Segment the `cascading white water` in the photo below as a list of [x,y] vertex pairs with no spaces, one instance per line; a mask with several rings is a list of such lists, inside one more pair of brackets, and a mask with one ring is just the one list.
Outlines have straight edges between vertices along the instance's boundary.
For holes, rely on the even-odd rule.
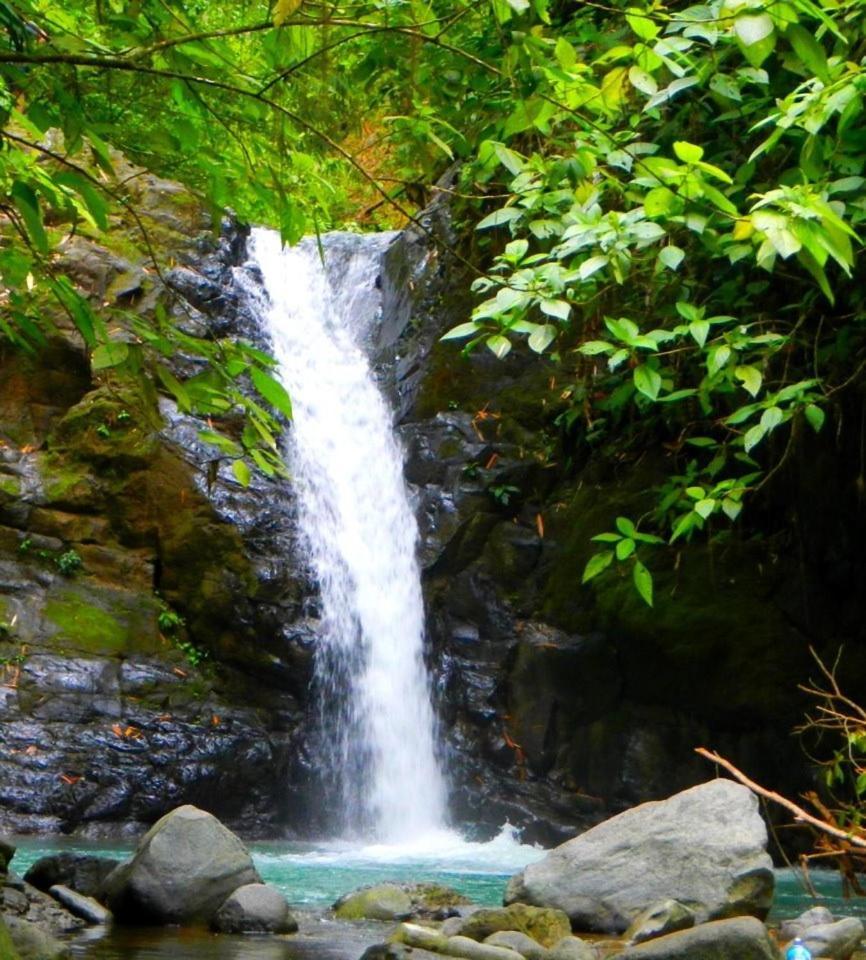
[[298,500],[299,520],[321,596],[321,638],[315,661],[324,721],[323,758],[341,790],[345,830],[395,842],[441,829],[445,819],[445,789],[435,754],[434,718],[423,656],[424,621],[419,569],[415,555],[417,531],[403,475],[402,451],[394,435],[391,412],[376,386],[361,344],[379,308],[375,287],[382,255],[391,236],[333,236],[337,269],[325,270],[317,244],[310,242],[284,249],[276,232],[255,229],[250,242],[251,259],[260,269],[269,300],[265,316],[282,380],[291,394],[295,413],[287,453]]

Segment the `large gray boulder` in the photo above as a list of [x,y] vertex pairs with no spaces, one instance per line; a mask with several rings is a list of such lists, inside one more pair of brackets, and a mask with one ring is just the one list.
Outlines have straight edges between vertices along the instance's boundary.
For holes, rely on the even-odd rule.
[[766,851],[767,831],[758,811],[758,800],[749,790],[729,780],[717,779],[677,794],[667,800],[646,803],[622,813],[558,847],[509,881],[505,903],[521,902],[559,908],[568,915],[575,929],[620,934],[645,909],[665,899],[676,899],[695,914],[696,923],[742,915],[766,916],[772,903],[774,884],[771,859]]
[[230,894],[239,887],[261,881],[248,852],[239,839],[212,815],[193,806],[185,805],[172,811],[159,820],[142,839],[132,860],[116,868],[106,881],[106,900],[117,922],[137,925],[207,923]]
[[762,923],[753,917],[739,917],[733,919],[714,921],[687,930],[674,933],[630,947],[614,956],[613,960],[780,960],[780,953]]
[[298,924],[290,912],[288,904],[280,892],[274,888],[264,884],[248,884],[237,889],[229,896],[216,913],[211,924],[215,931],[229,933],[268,933],[281,934],[297,932]]

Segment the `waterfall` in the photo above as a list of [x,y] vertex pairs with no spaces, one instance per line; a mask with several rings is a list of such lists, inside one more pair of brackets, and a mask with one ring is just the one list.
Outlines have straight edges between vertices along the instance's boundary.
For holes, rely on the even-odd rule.
[[440,829],[445,821],[445,789],[435,754],[434,717],[423,655],[424,617],[416,550],[417,528],[403,475],[402,450],[394,435],[391,410],[375,383],[363,345],[381,309],[377,285],[382,255],[394,235],[326,235],[324,264],[317,244],[309,240],[283,250],[277,233],[256,229],[251,237],[250,258],[259,267],[268,297],[262,308],[281,378],[292,397],[294,412],[286,453],[297,497],[300,526],[320,595],[320,635],[315,659],[321,721],[320,759],[326,776],[339,793],[344,832],[385,841],[401,841]]

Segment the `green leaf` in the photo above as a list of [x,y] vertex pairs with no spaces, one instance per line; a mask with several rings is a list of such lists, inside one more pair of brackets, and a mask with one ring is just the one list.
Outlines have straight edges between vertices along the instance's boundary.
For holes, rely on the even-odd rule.
[[660,186],[652,189],[647,193],[644,199],[644,209],[648,217],[665,216],[673,211],[677,204],[677,196],[667,187]]
[[288,419],[292,419],[292,404],[288,393],[283,385],[273,377],[255,366],[250,369],[250,374],[253,385],[260,396],[276,410]]
[[222,452],[232,457],[240,457],[244,454],[242,447],[234,441],[224,435],[212,430],[200,430],[198,434],[199,439],[206,443],[216,446]]
[[239,483],[244,487],[248,487],[251,479],[251,475],[250,470],[246,462],[242,459],[235,459],[232,464],[232,469],[235,476]]
[[747,454],[762,440],[766,433],[765,427],[759,423],[754,426],[747,431],[744,437],[744,448]]
[[511,351],[511,343],[505,336],[499,335],[494,335],[487,338],[486,345],[497,358],[501,360]]
[[632,66],[628,72],[628,77],[631,84],[634,88],[649,96],[656,94],[658,90],[658,84],[650,73],[638,66]]
[[742,509],[742,504],[730,498],[726,498],[722,500],[722,510],[731,521],[736,520]]
[[695,512],[704,519],[706,519],[714,512],[717,501],[713,498],[704,498],[697,502],[694,507]]
[[734,20],[734,32],[744,46],[748,47],[759,43],[767,38],[773,33],[774,27],[773,21],[770,15],[766,13],[750,13],[739,14]]
[[705,345],[710,329],[710,325],[709,321],[701,319],[690,323],[689,328],[689,332],[697,344],[701,347]]
[[95,347],[91,355],[91,368],[95,371],[118,366],[126,361],[129,355],[128,343],[120,341],[115,342],[111,341]]
[[703,499],[705,496],[706,490],[701,486],[691,486],[685,489],[686,495],[693,499],[698,500]]
[[762,374],[756,367],[749,365],[740,365],[735,368],[735,376],[742,383],[745,390],[753,397],[757,396],[762,384]]
[[615,524],[620,533],[627,537],[634,537],[636,533],[636,529],[632,521],[626,517],[620,516],[616,518]]
[[556,328],[550,324],[545,324],[537,328],[528,338],[528,346],[535,352],[541,354],[546,349],[555,338],[556,334]]
[[614,352],[615,346],[607,341],[587,341],[578,348],[578,352],[588,356],[592,356]]
[[444,341],[446,340],[459,339],[477,334],[481,328],[476,322],[472,321],[460,324],[452,328],[439,338]]
[[764,431],[768,433],[777,427],[782,422],[784,415],[782,410],[777,406],[771,406],[765,410],[761,417],[760,424],[763,427]]
[[522,211],[515,207],[504,207],[490,214],[481,220],[475,227],[476,230],[484,230],[508,224],[522,216]]
[[563,300],[542,300],[540,304],[541,311],[547,315],[551,316],[563,321],[568,320],[571,308],[569,303]]
[[660,33],[660,27],[645,11],[637,7],[629,7],[626,12],[626,21],[636,35],[642,40],[652,40]]
[[816,38],[814,34],[799,24],[790,24],[785,31],[785,37],[791,44],[795,52],[809,72],[818,77],[826,83],[829,78],[829,72],[827,58],[824,48]]
[[44,229],[42,215],[37,195],[30,186],[16,179],[13,183],[9,192],[25,226],[28,237],[35,248],[42,253],[47,253],[50,245]]
[[661,264],[671,270],[676,271],[683,260],[685,256],[684,250],[674,245],[670,245],[665,247],[659,252],[658,259]]
[[606,551],[606,552],[594,554],[589,560],[584,569],[581,582],[586,583],[593,579],[609,567],[613,560],[614,556],[614,551]]
[[180,410],[184,412],[190,412],[192,405],[189,395],[183,384],[178,381],[170,370],[161,364],[156,365],[157,376],[164,386],[174,397]]
[[633,375],[634,385],[638,391],[652,400],[656,400],[662,385],[662,379],[659,373],[654,369],[646,364],[640,364],[634,368]]
[[633,579],[634,585],[638,593],[648,606],[653,607],[653,579],[651,573],[639,560],[635,562],[633,570]]
[[630,538],[623,538],[617,545],[615,549],[616,557],[618,561],[624,561],[635,552],[636,545],[634,540]]
[[592,542],[616,543],[623,539],[621,535],[611,532],[607,532],[591,537]]
[[693,164],[702,160],[704,153],[703,148],[685,141],[676,141],[673,145],[674,152],[678,158],[683,162]]
[[808,404],[804,411],[806,419],[816,433],[820,432],[825,421],[825,413],[821,408],[813,404]]

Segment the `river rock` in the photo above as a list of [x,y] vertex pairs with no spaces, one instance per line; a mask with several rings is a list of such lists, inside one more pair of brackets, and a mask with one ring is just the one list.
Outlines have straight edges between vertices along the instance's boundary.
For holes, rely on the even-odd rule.
[[625,938],[633,943],[639,943],[671,933],[690,928],[695,925],[695,916],[691,910],[678,901],[669,899],[650,907],[637,916],[625,933]]
[[401,943],[413,948],[440,953],[444,953],[448,941],[453,938],[444,936],[441,932],[418,924],[406,923],[401,923],[391,935],[388,942],[395,943]]
[[850,917],[840,919],[833,923],[812,925],[801,934],[804,944],[811,952],[813,957],[828,958],[828,960],[847,960],[859,946],[864,934],[864,924],[857,918]]
[[637,945],[629,947],[614,956],[613,960],[779,960],[780,954],[763,924],[754,917],[738,917],[705,923],[691,929],[677,932]]
[[547,956],[547,952],[538,941],[517,930],[497,930],[496,933],[491,933],[489,937],[484,937],[484,942],[496,947],[504,947],[508,950],[514,950],[528,960],[542,960]]
[[212,815],[189,804],[172,811],[159,820],[142,839],[132,860],[116,868],[106,881],[107,902],[118,922],[132,924],[179,924],[210,921],[227,897],[239,887],[261,881],[248,852],[239,839]]
[[543,946],[549,948],[571,933],[571,926],[567,915],[561,910],[543,906],[533,906],[522,903],[513,903],[503,908],[483,908],[474,912],[462,922],[460,929],[460,935],[480,941],[498,931],[516,931],[524,933]]
[[828,908],[820,905],[809,909],[794,919],[784,920],[780,926],[779,931],[780,941],[785,942],[803,936],[806,930],[814,926],[834,923],[834,917]]
[[0,874],[5,874],[17,848],[12,843],[0,837]]
[[246,933],[250,932],[283,934],[296,932],[298,928],[297,922],[290,912],[288,904],[283,896],[275,889],[265,884],[246,884],[233,892],[226,900],[216,913],[211,924],[216,931],[227,933]]
[[336,918],[343,920],[354,920],[367,919],[390,921],[406,918],[412,913],[412,901],[408,893],[397,884],[385,883],[359,889],[346,895],[334,903],[333,908]]
[[70,952],[67,946],[38,925],[15,917],[6,917],[6,923],[11,941],[20,960],[60,960],[69,956]]
[[58,884],[50,888],[49,893],[59,903],[75,916],[80,918],[90,924],[97,925],[103,925],[109,923],[112,915],[109,910],[92,897],[86,896],[64,885]]
[[111,872],[120,864],[118,860],[90,855],[74,853],[62,853],[39,858],[25,874],[24,879],[38,889],[47,892],[55,885],[62,885],[87,897],[99,899],[105,881]]
[[507,884],[506,903],[518,901],[564,910],[576,929],[621,934],[641,912],[660,900],[675,899],[693,911],[697,923],[749,913],[763,919],[771,907],[774,884],[771,860],[766,851],[767,831],[758,811],[758,800],[748,789],[729,780],[719,779],[686,790],[663,801],[649,802],[626,811],[552,850],[543,860],[530,865]]
[[575,936],[567,936],[556,943],[548,952],[548,960],[596,960],[596,952],[589,943]]
[[463,936],[448,937],[442,952],[449,956],[457,957],[463,960],[521,960],[521,954],[511,949],[479,942],[469,937]]

